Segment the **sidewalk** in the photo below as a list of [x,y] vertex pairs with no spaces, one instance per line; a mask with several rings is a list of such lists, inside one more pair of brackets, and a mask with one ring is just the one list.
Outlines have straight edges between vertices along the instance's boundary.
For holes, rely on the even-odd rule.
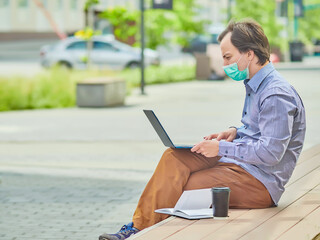
[[275,66],[278,70],[319,70],[320,68],[320,57],[318,56],[304,56],[303,61],[301,62],[284,62],[276,63]]
[[[141,110],[153,108],[174,142],[181,143],[194,143],[200,141],[207,134],[225,129],[232,125],[239,125],[244,97],[243,84],[229,80],[225,81],[199,81],[151,86],[146,87],[147,96],[141,96],[138,89],[128,96],[125,107],[100,109],[63,109],[7,112],[0,113],[0,240],[27,239],[96,239],[102,232],[114,232],[130,221],[139,197],[144,188],[165,148]],[[304,101],[307,113],[307,131],[305,149],[320,143],[319,127],[320,117],[320,70],[281,70],[281,72],[298,91]]]

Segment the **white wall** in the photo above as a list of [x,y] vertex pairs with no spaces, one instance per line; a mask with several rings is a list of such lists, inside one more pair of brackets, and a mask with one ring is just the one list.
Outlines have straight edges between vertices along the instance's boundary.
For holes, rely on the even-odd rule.
[[11,26],[11,22],[10,20],[11,16],[11,12],[10,10],[11,6],[10,5],[10,1],[8,0],[4,1],[3,0],[0,6],[0,31],[6,31],[10,30]]
[[[41,10],[36,6],[33,0],[0,0],[0,32],[21,32],[25,31],[36,32],[52,32],[53,29]],[[57,25],[60,31],[67,32],[75,31],[83,28],[85,19],[83,9],[85,0],[41,0],[47,8]],[[227,18],[226,13],[221,10],[227,8],[228,0],[197,0],[198,3],[204,7],[200,12],[200,16],[201,18],[210,20],[213,24],[222,22]],[[121,5],[130,9],[139,9],[139,4],[140,0],[100,0],[100,4],[95,7],[98,10],[103,10],[109,7]],[[26,4],[26,6],[19,6],[19,3],[23,5]]]
[[[49,22],[42,11],[37,7],[33,0],[8,0],[8,4],[4,4],[5,0],[0,0],[0,32],[52,32],[53,30]],[[58,27],[62,31],[74,31],[83,28],[84,24],[84,16],[83,7],[86,0],[40,0],[45,6],[50,13]],[[24,6],[19,6],[19,3],[25,3]]]

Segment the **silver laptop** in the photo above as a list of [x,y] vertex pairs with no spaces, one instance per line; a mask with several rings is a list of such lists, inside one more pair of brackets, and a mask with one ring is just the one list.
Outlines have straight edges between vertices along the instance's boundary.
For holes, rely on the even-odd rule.
[[155,114],[152,110],[143,110],[150,122],[153,127],[157,133],[164,145],[171,148],[182,149],[189,149],[193,147],[193,145],[177,145],[173,144],[173,143],[163,127],[159,120]]

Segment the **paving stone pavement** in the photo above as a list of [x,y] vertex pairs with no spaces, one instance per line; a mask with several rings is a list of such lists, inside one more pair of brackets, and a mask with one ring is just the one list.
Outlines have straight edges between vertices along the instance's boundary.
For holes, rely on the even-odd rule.
[[2,181],[0,191],[1,206],[0,215],[0,239],[92,239],[96,239],[104,231],[113,231],[126,222],[130,222],[134,210],[139,196],[144,186],[144,182],[138,181],[118,181],[102,179],[71,178],[24,174],[6,173],[2,173],[1,176]]
[[[138,88],[129,96],[124,107],[99,109],[83,109],[75,108],[65,109],[0,112],[0,240],[29,239],[39,240],[46,239],[80,239],[87,240],[96,239],[104,232],[114,232],[130,221],[140,195],[144,188],[165,148],[143,114],[141,109],[154,109],[172,139],[178,143],[194,143],[201,140],[207,134],[222,130],[232,125],[239,125],[244,97],[244,89],[242,84],[227,79],[226,81],[199,81],[151,86],[146,87],[147,96],[140,96]],[[307,111],[307,129],[305,149],[320,142],[319,126],[320,118],[320,68],[316,70],[281,70],[282,74],[300,93]]]

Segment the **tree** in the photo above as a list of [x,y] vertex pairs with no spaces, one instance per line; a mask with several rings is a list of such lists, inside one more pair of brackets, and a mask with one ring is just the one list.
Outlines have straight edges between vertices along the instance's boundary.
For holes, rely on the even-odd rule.
[[[145,22],[146,44],[147,47],[155,49],[158,45],[165,45],[170,42],[179,44],[183,46],[187,45],[191,37],[195,34],[203,33],[206,21],[196,19],[198,6],[195,2],[195,0],[175,0],[174,3],[173,10],[151,9],[147,9],[145,12]],[[138,26],[140,26],[139,19],[140,10],[130,12],[126,9],[122,7],[114,7],[116,8],[106,10],[99,16],[106,19],[115,27],[115,34],[121,41],[126,41],[130,34],[135,35],[136,39],[140,39]],[[128,23],[132,22],[133,20],[136,24],[130,26]],[[135,45],[139,45],[138,41]]]
[[[305,7],[307,7],[307,8],[304,12],[304,16],[300,18],[298,18],[298,39],[306,44],[311,44],[312,39],[320,39],[320,23],[319,19],[320,13],[320,1],[318,0],[304,0],[303,2]],[[294,12],[293,7],[293,3],[294,2],[290,1],[288,11],[288,17],[291,23],[292,21],[293,23],[293,14]],[[292,41],[293,39],[293,32],[290,37]],[[291,26],[290,29],[293,29],[293,26]],[[308,7],[311,6],[310,8]]]
[[89,16],[89,11],[91,7],[97,4],[99,4],[99,0],[86,0],[85,5],[84,3],[84,8],[83,8],[85,15],[85,26],[89,27],[88,26],[89,24],[89,19],[87,18],[89,18],[88,14]]
[[102,12],[99,16],[101,18],[107,19],[113,27],[114,29],[114,34],[120,41],[127,42],[129,38],[133,37],[133,39],[138,32],[138,26],[137,28],[136,22],[139,16],[139,12],[135,11],[129,12],[126,8],[121,6],[118,6],[114,8],[109,8]]
[[[237,0],[233,10],[235,19],[250,17],[254,19],[262,25],[269,40],[272,49],[279,47],[283,50],[288,50],[288,41],[298,40],[303,42],[306,44],[311,44],[312,39],[320,39],[320,23],[319,19],[320,13],[320,0],[304,0],[303,2],[307,10],[305,9],[303,17],[298,18],[298,39],[294,39],[294,28],[293,24],[294,20],[294,0],[288,0],[288,26],[282,26],[278,22],[278,20],[275,14],[276,5],[276,1],[264,0],[257,1],[253,0]],[[288,37],[281,37],[280,32],[286,29],[288,33]],[[308,6],[312,6],[309,9]]]
[[258,0],[260,1],[252,0],[237,0],[233,9],[233,18],[239,20],[245,18],[251,18],[258,22],[263,28],[265,33],[268,38],[271,48],[279,48],[279,47],[283,48],[286,43],[286,40],[280,36],[280,31],[284,28],[278,21],[275,13],[276,7],[276,0],[269,1],[271,0]]
[[99,0],[87,0],[85,3],[84,9],[86,16],[86,25],[85,29],[77,31],[74,36],[81,38],[86,41],[87,45],[87,55],[81,58],[82,61],[87,63],[87,68],[90,69],[91,67],[91,53],[93,46],[92,37],[95,35],[101,35],[100,31],[94,31],[93,26],[94,17],[93,14],[93,10],[92,8],[94,5],[99,3]]
[[146,24],[145,22],[146,29],[147,41],[147,45],[152,48],[156,48],[158,45],[165,44],[168,40],[174,43],[176,43],[182,46],[187,46],[189,43],[191,38],[196,34],[200,34],[204,32],[204,27],[207,21],[197,19],[200,6],[193,0],[174,0],[173,10],[166,10],[158,9],[148,10],[146,13]]

